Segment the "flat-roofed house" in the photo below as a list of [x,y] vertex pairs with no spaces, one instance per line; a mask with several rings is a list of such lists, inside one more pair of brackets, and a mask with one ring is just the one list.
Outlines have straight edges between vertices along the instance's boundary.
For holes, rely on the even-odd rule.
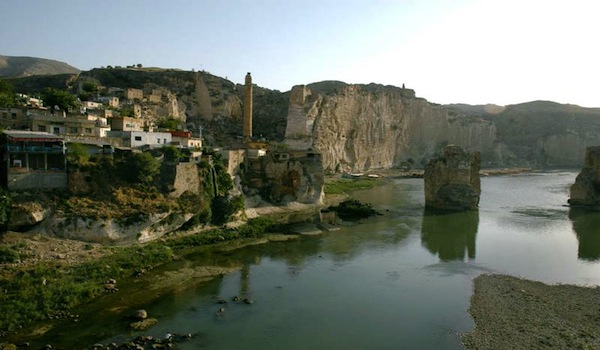
[[46,132],[42,132],[11,130],[5,130],[0,135],[0,152],[2,156],[2,161],[0,167],[0,185],[8,190],[49,189],[56,189],[67,188],[68,183],[65,145],[62,137]]

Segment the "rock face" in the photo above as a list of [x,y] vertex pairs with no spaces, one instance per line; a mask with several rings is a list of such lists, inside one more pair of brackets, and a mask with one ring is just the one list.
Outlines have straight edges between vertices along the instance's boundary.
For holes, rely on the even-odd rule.
[[446,146],[442,157],[431,160],[426,167],[424,177],[426,206],[430,208],[454,211],[474,210],[478,207],[480,192],[481,194],[479,173],[480,163],[480,156],[478,152],[470,154],[466,152],[461,148],[457,146]]
[[510,157],[504,148],[494,143],[496,136],[496,129],[493,123],[479,118],[461,116],[449,113],[447,109],[441,106],[431,104],[424,99],[416,98],[413,90],[381,85],[349,85],[339,82],[326,82],[305,86],[296,86],[291,90],[285,142],[295,149],[312,149],[322,154],[325,172],[353,172],[381,168],[390,168],[406,162],[424,165],[443,145],[450,143],[458,145],[466,149],[477,149],[495,161]]
[[185,223],[195,215],[190,213],[165,212],[144,217],[136,218],[130,222],[126,220],[108,219],[67,218],[59,214],[55,213],[44,220],[38,225],[28,232],[39,233],[39,234],[103,244],[120,243],[148,242],[154,240],[178,229]]
[[569,204],[576,206],[583,206],[600,207],[600,147],[588,147],[585,154],[585,161],[584,166],[576,179],[576,182],[570,187],[570,199],[568,200]]

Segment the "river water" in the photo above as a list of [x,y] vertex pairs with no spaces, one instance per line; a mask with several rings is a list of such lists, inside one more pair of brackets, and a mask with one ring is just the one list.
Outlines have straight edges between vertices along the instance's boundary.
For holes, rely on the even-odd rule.
[[[206,283],[191,283],[189,288],[178,288],[163,295],[145,308],[150,315],[159,318],[158,324],[144,333],[161,337],[170,332],[194,334],[191,341],[179,344],[180,349],[461,349],[460,335],[475,327],[468,311],[473,279],[481,273],[503,273],[551,283],[600,285],[600,214],[569,210],[566,206],[569,186],[574,183],[576,174],[572,172],[552,172],[482,178],[482,193],[479,212],[440,214],[424,212],[423,179],[396,179],[385,185],[352,194],[359,200],[372,203],[384,215],[364,220],[360,225],[344,226],[337,231],[286,242],[279,242],[247,247],[236,251],[193,257],[191,264],[240,265],[242,270]],[[125,331],[126,327],[115,326],[109,329],[96,330],[86,336],[87,343],[121,341],[142,333]],[[232,301],[233,296],[247,297],[256,301],[251,305]],[[73,337],[71,344],[77,344],[76,329],[62,337]],[[217,304],[218,299],[226,299],[228,304]]]

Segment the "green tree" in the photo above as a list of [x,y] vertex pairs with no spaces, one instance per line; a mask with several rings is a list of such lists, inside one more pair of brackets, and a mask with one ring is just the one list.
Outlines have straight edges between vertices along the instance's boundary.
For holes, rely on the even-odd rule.
[[16,104],[13,87],[10,83],[3,79],[0,79],[0,107],[11,107],[15,105]]
[[82,165],[88,162],[89,158],[89,153],[84,145],[80,143],[69,143],[67,149],[67,159],[69,163],[73,164]]
[[53,109],[55,105],[61,110],[70,110],[78,108],[78,104],[75,96],[65,91],[47,87],[42,91],[42,97],[46,106]]
[[150,184],[153,180],[155,176],[159,174],[160,170],[160,162],[156,159],[148,152],[142,153],[135,153],[125,159],[122,165],[122,169],[121,173],[126,181],[131,183]]
[[167,161],[175,161],[179,159],[182,155],[181,151],[174,146],[165,146],[161,148],[161,151],[164,155]]
[[98,91],[98,86],[95,82],[89,81],[87,81],[82,84],[82,90],[90,94],[96,94]]
[[135,115],[134,110],[131,108],[125,108],[127,109],[122,109],[120,113],[120,116],[125,117],[134,117]]
[[181,122],[182,121],[172,116],[170,116],[165,118],[160,119],[157,123],[158,128],[162,129],[173,130],[177,130],[177,129]]

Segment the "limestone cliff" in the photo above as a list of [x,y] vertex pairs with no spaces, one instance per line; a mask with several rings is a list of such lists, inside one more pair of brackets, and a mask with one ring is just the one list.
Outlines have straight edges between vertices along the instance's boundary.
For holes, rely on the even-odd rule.
[[490,163],[497,163],[509,156],[504,148],[494,142],[496,138],[496,129],[493,123],[482,119],[449,113],[444,107],[432,104],[421,98],[416,98],[413,90],[388,86],[374,85],[350,85],[339,82],[326,82],[307,86],[295,86],[290,93],[290,99],[285,142],[295,149],[313,149],[322,154],[324,169],[329,172],[352,171],[394,167],[410,160],[415,163],[423,165],[446,144],[451,143],[469,150],[478,150],[484,154]]

